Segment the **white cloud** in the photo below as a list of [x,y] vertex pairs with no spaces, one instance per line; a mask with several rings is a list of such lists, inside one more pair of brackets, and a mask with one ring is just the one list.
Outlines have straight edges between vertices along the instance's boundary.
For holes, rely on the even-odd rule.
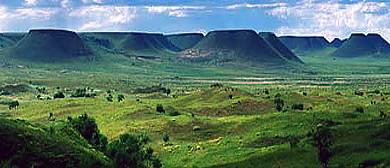
[[87,7],[84,7],[72,10],[69,14],[70,19],[78,19],[81,23],[78,29],[81,31],[89,31],[109,29],[113,31],[117,31],[120,30],[120,26],[129,22],[136,17],[136,7],[128,7],[106,6],[91,6]]
[[63,8],[67,8],[69,3],[72,1],[70,0],[61,0],[61,5]]
[[203,6],[146,6],[148,7],[144,7],[148,10],[149,13],[164,13],[164,12],[168,13],[169,16],[176,17],[185,17],[189,16],[189,13],[196,10],[202,10],[207,8]]
[[102,3],[102,0],[82,0],[83,3]]
[[224,8],[228,9],[232,9],[247,8],[266,8],[283,7],[288,5],[285,3],[271,3],[257,4],[253,4],[246,3],[242,4],[238,4],[230,5]]
[[38,1],[39,0],[25,0],[25,5],[29,6],[33,6],[37,5]]
[[281,27],[276,31],[279,35],[294,34],[312,34],[325,36],[330,40],[336,37],[347,37],[352,32],[364,32],[375,31],[390,39],[390,35],[387,30],[382,32],[383,27],[388,27],[390,20],[390,14],[387,10],[388,4],[381,2],[370,2],[362,1],[350,4],[346,4],[334,1],[324,2],[316,2],[309,0],[305,0],[292,6],[281,6],[269,10],[268,13],[273,16],[280,19],[286,19],[286,24]]

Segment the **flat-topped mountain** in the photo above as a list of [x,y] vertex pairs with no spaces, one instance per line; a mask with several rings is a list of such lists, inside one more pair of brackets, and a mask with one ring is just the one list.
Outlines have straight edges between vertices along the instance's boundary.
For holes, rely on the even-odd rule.
[[255,31],[251,30],[224,30],[222,31],[211,31],[200,41],[192,48],[184,52],[184,57],[189,57],[194,58],[198,57],[209,58],[222,58],[226,60],[243,60],[265,64],[276,64],[281,65],[285,64],[290,61],[282,56],[272,48],[268,44],[265,40],[258,35]]
[[178,34],[166,35],[167,38],[170,42],[181,50],[189,49],[190,48],[197,44],[204,36],[202,33],[181,33],[183,34]]
[[354,33],[335,51],[331,54],[331,56],[340,57],[361,57],[366,56],[385,57],[390,56],[390,44],[378,34],[367,34],[367,37],[365,34],[359,33]]
[[268,45],[272,48],[283,57],[284,57],[289,60],[303,63],[297,56],[280,41],[274,33],[270,32],[260,32],[259,35],[266,41]]
[[163,34],[151,33],[127,32],[92,32],[90,33],[80,33],[80,35],[88,44],[100,47],[102,47],[118,51],[127,55],[144,55],[153,56],[157,54],[165,53],[171,51],[179,51],[180,49],[171,43]]
[[291,50],[296,51],[301,51],[316,50],[323,49],[329,46],[329,42],[323,37],[317,36],[309,36],[305,37],[305,36],[300,37],[294,36],[282,36],[278,39],[282,42]]
[[10,57],[30,60],[33,61],[40,61],[49,62],[56,61],[60,59],[62,60],[77,57],[84,56],[88,56],[93,55],[89,48],[75,32],[63,30],[41,29],[37,29],[35,30],[31,30],[13,47],[6,53]]

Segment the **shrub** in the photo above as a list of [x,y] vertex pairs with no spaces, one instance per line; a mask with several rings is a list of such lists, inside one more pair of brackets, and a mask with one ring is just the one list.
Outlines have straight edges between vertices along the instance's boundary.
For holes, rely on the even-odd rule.
[[166,143],[168,143],[169,139],[169,136],[166,132],[163,136],[163,141]]
[[84,88],[77,88],[75,92],[70,96],[73,97],[85,97],[86,91],[86,89]]
[[12,101],[10,102],[9,103],[9,109],[11,110],[13,108],[17,108],[19,106],[19,102],[17,101]]
[[324,168],[328,167],[328,162],[329,160],[332,156],[333,155],[331,151],[332,141],[333,136],[330,128],[326,126],[319,124],[316,129],[317,130],[312,130],[308,135],[310,138],[311,145],[312,145],[315,147],[317,147],[317,155],[319,160]]
[[106,97],[107,101],[112,102],[113,102],[113,96],[110,94]]
[[65,94],[64,96],[63,92],[59,92],[55,93],[53,97],[55,98],[53,99],[60,98],[65,98]]
[[158,168],[162,166],[161,161],[153,156],[153,149],[144,147],[145,143],[146,142],[142,142],[140,136],[129,134],[128,133],[119,135],[119,139],[112,142],[108,144],[106,154],[108,156],[114,161],[114,167],[131,167],[144,168],[149,167]]
[[229,99],[232,99],[233,97],[233,95],[231,94],[229,94]]
[[95,97],[96,95],[96,93],[94,93],[93,94],[92,89],[88,91],[87,90],[86,88],[77,88],[75,92],[70,96],[73,97]]
[[101,134],[94,119],[86,114],[83,114],[74,119],[71,118],[73,117],[68,116],[68,121],[74,129],[75,129],[92,145],[97,149],[102,150],[100,151],[105,151],[105,150],[107,143],[107,137]]
[[269,91],[268,90],[264,90],[264,94],[269,94]]
[[284,101],[279,97],[277,97],[274,102],[276,106],[276,109],[279,111],[281,111],[284,105]]
[[176,116],[181,115],[181,113],[175,110],[173,111],[171,111],[167,114],[170,116]]
[[364,108],[360,106],[356,108],[356,112],[363,113],[364,113]]
[[165,113],[165,111],[162,104],[157,104],[156,107],[156,111],[161,113]]
[[303,110],[304,109],[304,105],[302,104],[293,104],[292,107],[292,109],[297,110]]
[[355,93],[355,95],[359,96],[363,96],[365,94],[363,92],[359,91],[356,90]]
[[303,96],[307,96],[307,93],[305,92],[303,92]]
[[124,100],[125,99],[124,95],[120,94],[116,97],[118,98],[118,102],[120,102]]

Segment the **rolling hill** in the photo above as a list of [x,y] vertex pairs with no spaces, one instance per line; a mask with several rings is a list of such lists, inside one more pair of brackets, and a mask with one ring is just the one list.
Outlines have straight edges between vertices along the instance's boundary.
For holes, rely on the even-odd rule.
[[166,38],[173,44],[177,47],[182,50],[188,49],[192,47],[198,43],[204,36],[203,34],[199,33],[182,33],[184,34],[180,34],[166,35]]
[[368,34],[367,36],[361,33],[353,33],[343,45],[331,54],[331,56],[340,57],[363,57],[368,56],[381,57],[385,57],[390,56],[390,44],[385,40],[378,34]]
[[269,46],[275,50],[275,52],[279,53],[280,55],[280,56],[284,57],[289,60],[297,62],[304,63],[279,40],[274,33],[270,32],[260,32],[259,35],[267,42]]
[[9,49],[6,53],[7,56],[12,58],[23,59],[33,61],[53,62],[61,60],[65,60],[76,57],[85,56],[91,56],[92,54],[90,49],[81,39],[78,35],[74,32],[63,30],[39,29],[31,30],[13,47]]
[[200,41],[192,48],[184,51],[181,57],[185,58],[200,59],[219,59],[225,62],[236,61],[249,61],[257,64],[266,65],[282,65],[286,64],[290,61],[281,55],[268,45],[266,41],[258,35],[255,31],[251,30],[225,30],[223,31],[211,31]]
[[0,148],[1,152],[0,157],[0,165],[6,167],[90,167],[108,167],[112,166],[112,160],[107,157],[101,152],[96,150],[75,130],[65,122],[56,122],[56,127],[55,132],[50,132],[50,128],[40,125],[31,123],[23,120],[11,120],[0,117],[0,142],[1,140]]

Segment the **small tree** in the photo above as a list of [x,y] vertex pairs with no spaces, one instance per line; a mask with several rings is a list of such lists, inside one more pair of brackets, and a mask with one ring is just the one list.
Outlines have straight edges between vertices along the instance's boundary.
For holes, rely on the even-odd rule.
[[156,111],[161,113],[165,113],[165,111],[162,104],[157,104],[156,107]]
[[144,147],[146,143],[141,140],[140,136],[130,134],[126,134],[128,133],[119,135],[119,139],[112,142],[108,144],[106,154],[108,156],[114,161],[114,167],[123,167],[146,168],[148,167],[157,168],[161,167],[161,161],[153,156],[153,149]]
[[309,133],[310,141],[311,139],[311,144],[315,147],[317,147],[317,154],[318,158],[321,163],[323,168],[327,168],[328,167],[328,163],[333,154],[332,153],[331,151],[332,141],[333,136],[330,128],[321,124],[319,124],[316,129],[317,130],[313,130]]
[[9,107],[10,111],[12,108],[15,108],[19,107],[19,102],[17,101],[13,101],[9,103]]
[[120,102],[124,100],[125,99],[124,95],[120,94],[116,97],[118,98],[118,102]]
[[68,116],[68,121],[74,129],[75,129],[92,145],[97,149],[102,150],[100,151],[105,151],[105,150],[107,143],[107,137],[101,134],[94,119],[90,117],[86,114],[84,114],[74,119],[71,118],[73,117]]
[[169,136],[166,132],[163,136],[163,141],[166,143],[168,143],[169,139]]
[[280,111],[282,110],[284,105],[284,101],[279,97],[277,97],[274,102],[276,106],[276,108],[279,112]]
[[303,110],[304,109],[304,105],[302,104],[293,104],[292,107],[292,109],[297,110]]
[[60,98],[65,98],[65,94],[64,96],[63,92],[59,92],[55,93],[53,97],[55,98],[53,99]]
[[113,96],[110,94],[106,97],[107,101],[112,102],[113,102]]

